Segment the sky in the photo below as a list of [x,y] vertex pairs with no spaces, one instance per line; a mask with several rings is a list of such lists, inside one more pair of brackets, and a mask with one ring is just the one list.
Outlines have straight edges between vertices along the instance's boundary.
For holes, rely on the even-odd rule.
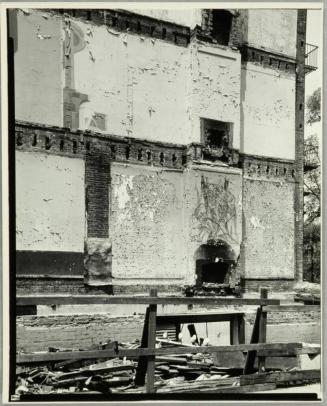
[[[306,74],[305,89],[306,98],[312,94],[318,87],[322,87],[322,71],[323,73],[322,64],[323,36],[322,12],[319,10],[308,10],[307,15],[307,35],[306,42],[318,46],[318,68],[316,71]],[[321,123],[316,123],[310,126],[306,125],[305,128],[305,136],[315,133],[317,133],[321,144],[322,138],[322,127]]]

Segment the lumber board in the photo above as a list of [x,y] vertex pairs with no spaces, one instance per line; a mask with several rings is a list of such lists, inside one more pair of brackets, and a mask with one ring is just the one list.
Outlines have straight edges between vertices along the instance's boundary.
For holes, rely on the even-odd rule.
[[166,323],[178,324],[193,323],[216,322],[220,322],[229,321],[237,316],[242,316],[245,314],[242,312],[229,311],[224,313],[220,312],[221,313],[189,313],[177,314],[157,315],[157,323],[158,325]]
[[85,304],[140,304],[149,305],[153,304],[188,305],[190,304],[215,305],[279,305],[281,300],[275,299],[245,298],[209,297],[165,297],[133,296],[121,296],[99,295],[24,295],[18,295],[16,298],[16,305],[22,306],[29,305],[46,305]]
[[[156,321],[157,305],[149,305],[149,312],[148,335],[148,347],[151,349],[155,349],[156,337]],[[147,358],[148,364],[147,362],[146,383],[146,393],[154,393],[155,371],[155,354]]]
[[[135,378],[135,384],[138,385],[144,385],[145,383],[145,379],[147,367],[147,358],[142,356],[138,358],[138,363]],[[143,328],[141,343],[141,347],[144,348],[148,346],[148,334],[149,312],[149,307],[147,307],[145,317]]]
[[[257,309],[257,310],[255,319],[251,336],[250,342],[251,344],[258,343],[259,339],[260,318],[261,318],[262,313],[262,309],[261,307]],[[256,351],[254,350],[250,350],[247,354],[244,369],[244,374],[249,374],[253,372],[254,370],[254,366],[256,355]]]
[[158,361],[164,361],[167,359],[165,355],[170,358],[180,354],[212,353],[219,352],[233,352],[242,351],[246,352],[250,351],[267,350],[279,350],[296,348],[300,349],[303,348],[302,343],[259,343],[255,344],[244,344],[225,346],[209,346],[203,347],[199,346],[189,347],[146,348],[126,349],[120,349],[116,350],[112,349],[103,350],[83,351],[50,352],[27,354],[17,354],[16,359],[16,364],[22,364],[76,359],[113,358],[119,357],[120,358],[124,357],[131,358],[135,357],[156,355]]
[[289,383],[294,381],[309,382],[311,383],[320,382],[321,376],[321,370],[297,370],[293,371],[282,371],[263,373],[259,373],[247,375],[242,375],[240,378],[240,385],[249,385],[261,383],[276,383],[276,385],[285,383]]
[[320,305],[265,305],[267,306],[263,306],[263,312],[310,312],[314,311],[319,312],[321,308],[320,309]]
[[[264,383],[262,384],[258,384],[238,386],[206,387],[198,387],[194,388],[190,384],[188,388],[179,389],[175,390],[169,392],[179,393],[177,392],[186,393],[222,393],[220,394],[227,393],[225,394],[232,393],[243,393],[256,392],[272,390],[276,389],[276,383]],[[169,391],[161,389],[157,389],[157,393],[164,393]]]

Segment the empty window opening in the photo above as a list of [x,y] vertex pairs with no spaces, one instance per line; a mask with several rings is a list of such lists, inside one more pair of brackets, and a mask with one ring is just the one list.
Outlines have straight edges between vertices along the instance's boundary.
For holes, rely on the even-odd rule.
[[37,140],[38,142],[37,137],[37,136],[36,133],[33,137],[32,146],[36,146],[37,144]]
[[148,151],[146,153],[147,155],[147,159],[149,165],[151,162],[151,153],[152,152]]
[[139,149],[138,152],[138,161],[142,161],[143,160],[142,157],[143,159],[143,154],[142,149]]
[[114,160],[116,157],[116,147],[117,146],[113,145],[110,147],[111,152],[111,156]]
[[228,244],[222,241],[218,241],[214,243],[210,242],[199,247],[195,254],[196,264],[196,285],[200,286],[206,283],[217,284],[222,284],[226,283],[226,276],[231,267],[236,264],[234,252]]
[[118,22],[118,18],[116,17],[112,17],[112,26],[115,27],[116,27]]
[[73,153],[76,154],[77,150],[77,141],[74,140],[73,143]]
[[87,20],[89,20],[90,22],[91,18],[91,11],[87,11]]
[[50,140],[49,137],[45,137],[45,149],[48,150],[51,148]]
[[284,175],[288,174],[287,173],[287,168],[284,167]]
[[279,172],[278,168],[276,168],[275,173],[277,176]]
[[212,36],[219,44],[224,45],[229,45],[230,34],[232,25],[232,20],[233,16],[228,10],[224,10],[212,9]]
[[64,150],[64,140],[61,140],[60,143],[60,148],[59,146],[61,152],[62,151]]
[[268,165],[266,169],[266,174],[269,174],[270,170],[270,168]]
[[175,165],[177,160],[176,154],[174,152],[172,155],[172,164]]
[[22,146],[23,144],[23,138],[21,134],[18,134],[17,137],[16,142],[17,146]]
[[142,30],[140,21],[138,21],[137,24],[137,31],[139,34]]
[[229,147],[232,134],[232,123],[224,122],[215,120],[207,119],[202,119],[202,140],[205,145],[204,154],[204,159],[212,160],[214,157],[224,162],[228,162],[230,154]]
[[89,151],[90,149],[90,142],[86,142],[86,150]]
[[167,34],[167,32],[166,28],[162,28],[162,39],[165,39]]
[[162,164],[163,166],[164,160],[164,154],[162,151],[159,156],[161,166]]
[[273,62],[271,57],[270,59],[269,57],[269,65],[271,66]]
[[129,25],[130,27],[129,22],[127,19],[125,22],[125,28],[128,29],[129,29]]
[[293,168],[292,172],[292,176],[294,179],[295,175],[295,170]]
[[128,161],[130,157],[130,148],[128,145],[125,150],[125,156]]

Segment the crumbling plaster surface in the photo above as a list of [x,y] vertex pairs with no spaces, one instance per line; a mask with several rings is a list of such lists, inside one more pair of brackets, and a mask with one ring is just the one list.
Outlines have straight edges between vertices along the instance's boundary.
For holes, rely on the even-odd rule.
[[[129,7],[129,11],[135,12],[135,13],[174,23],[184,25],[193,28],[197,25],[201,26],[202,19],[201,8],[193,9],[150,9],[152,10],[146,9],[130,9]],[[168,5],[166,3],[165,7]]]
[[243,67],[241,71],[242,95],[241,118],[241,152],[250,154],[288,159],[295,159],[295,113],[294,109],[295,105],[295,75],[291,73],[287,74],[283,74],[269,68],[264,68],[252,63],[247,63],[245,68]]
[[30,9],[17,9],[17,36],[14,40],[17,48],[14,58],[15,70],[15,115],[16,119],[51,125],[62,126],[62,98],[63,80],[62,57],[62,36],[61,21],[60,17],[51,16],[44,12]]
[[156,39],[116,31],[112,28],[100,27],[80,21],[75,21],[83,32],[87,46],[74,56],[74,73],[76,90],[89,96],[90,101],[86,103],[90,112],[98,112],[106,115],[106,132],[122,135],[161,141],[175,142],[187,144],[200,141],[200,117],[234,122],[235,148],[239,143],[240,66],[240,53],[222,49],[217,46],[194,43],[187,47],[179,46]]
[[43,154],[16,151],[16,238],[17,250],[50,251],[83,252],[84,248],[85,201],[84,192],[84,164],[83,160]]
[[296,39],[297,9],[248,9],[244,15],[247,20],[247,24],[245,24],[246,30],[243,34],[244,36],[244,40],[250,44],[259,48],[270,50],[295,58],[296,54]]
[[139,166],[125,166],[113,163],[111,171],[112,180],[111,187],[111,211],[109,225],[112,242],[113,264],[113,278],[142,279],[157,279],[183,278],[186,266],[185,236],[183,232],[183,203],[182,172],[168,171],[152,168],[143,168]]
[[263,181],[244,179],[243,188],[243,242],[244,246],[243,255],[244,274],[245,278],[272,279],[286,278],[293,279],[294,275],[294,183]]
[[213,170],[197,169],[193,168],[185,174],[184,194],[185,198],[184,215],[187,220],[186,223],[185,236],[188,236],[188,256],[187,273],[186,282],[191,284],[195,282],[195,259],[196,250],[203,244],[207,244],[208,240],[221,240],[227,243],[234,250],[236,260],[239,254],[242,235],[242,183],[241,172],[237,170],[232,171],[220,169]]
[[232,144],[233,148],[239,149],[240,145],[240,84],[241,57],[239,52],[235,51],[225,50],[219,47],[202,45],[196,43],[191,47],[192,75],[190,108],[193,131],[193,141],[200,141],[199,137],[200,131],[200,117],[229,122],[233,124],[233,137]]

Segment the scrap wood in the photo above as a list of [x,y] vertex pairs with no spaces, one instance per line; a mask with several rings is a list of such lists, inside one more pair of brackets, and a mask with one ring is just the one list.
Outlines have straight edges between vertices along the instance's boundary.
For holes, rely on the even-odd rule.
[[245,385],[261,383],[276,383],[277,386],[287,384],[293,384],[293,382],[312,383],[320,382],[321,378],[321,370],[294,370],[292,371],[279,371],[262,373],[258,373],[246,375],[241,376],[240,381],[240,385]]

